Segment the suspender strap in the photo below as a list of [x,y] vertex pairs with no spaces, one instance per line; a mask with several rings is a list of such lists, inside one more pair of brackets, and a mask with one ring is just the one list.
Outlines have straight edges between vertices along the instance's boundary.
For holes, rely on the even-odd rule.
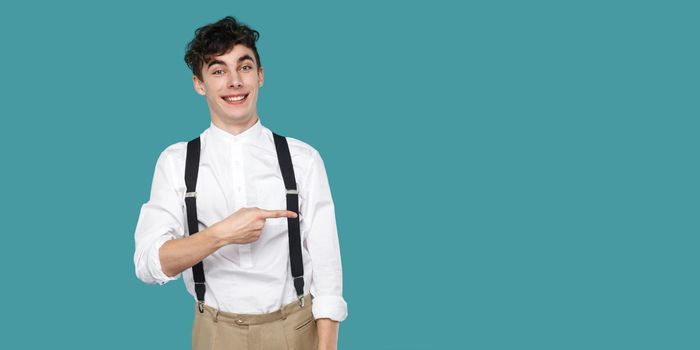
[[[185,180],[187,191],[185,197],[185,201],[187,212],[187,218],[190,237],[198,232],[198,223],[196,203],[196,188],[200,159],[200,138],[198,137],[188,142],[187,147],[186,163],[185,168]],[[205,289],[205,280],[202,260],[196,264],[192,266],[194,284],[197,299],[200,306],[200,312],[203,312],[202,305],[204,303]]]
[[[292,211],[299,214],[298,195],[293,166],[287,140],[286,138],[275,133],[273,133],[278,160],[286,188],[287,210]],[[299,217],[295,218],[287,218],[289,239],[289,247],[291,270],[295,289],[303,307],[304,283],[304,276],[301,246],[300,226]]]
[[[199,137],[188,142],[186,159],[185,172],[186,193],[185,198],[189,235],[198,233],[198,224],[196,202],[196,187],[199,167],[201,143]],[[286,190],[287,210],[292,211],[299,214],[299,199],[291,156],[286,138],[277,134],[273,133],[278,160],[284,181]],[[299,217],[295,218],[287,218],[288,223],[290,263],[294,286],[303,308],[304,302],[304,278]],[[199,311],[203,313],[203,306],[206,287],[202,260],[192,267],[196,295],[199,305]]]

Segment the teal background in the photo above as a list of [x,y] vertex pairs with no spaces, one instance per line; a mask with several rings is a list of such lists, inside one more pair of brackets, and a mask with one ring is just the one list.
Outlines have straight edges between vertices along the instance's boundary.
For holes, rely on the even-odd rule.
[[157,155],[171,143],[192,139],[210,124],[205,101],[191,88],[191,77],[183,61],[184,48],[197,27],[231,14],[260,31],[259,50],[267,79],[258,102],[261,119],[273,131],[304,140],[319,150],[325,161],[336,206],[349,316],[340,326],[339,349],[700,349],[698,289],[698,92],[698,6],[689,1],[512,1],[396,3],[356,1],[337,4],[329,2],[29,2],[0,4],[0,34],[2,38],[2,244],[3,349],[73,348],[78,349],[189,349],[193,302],[180,280],[161,286],[141,284],[133,272],[133,235],[140,207],[147,200]]

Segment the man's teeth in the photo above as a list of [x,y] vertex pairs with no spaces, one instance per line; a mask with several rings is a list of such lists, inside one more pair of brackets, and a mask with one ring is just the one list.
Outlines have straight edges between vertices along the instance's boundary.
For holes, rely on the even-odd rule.
[[231,102],[243,100],[247,95],[242,95],[244,96],[239,96],[229,97],[223,98],[227,101],[231,101]]

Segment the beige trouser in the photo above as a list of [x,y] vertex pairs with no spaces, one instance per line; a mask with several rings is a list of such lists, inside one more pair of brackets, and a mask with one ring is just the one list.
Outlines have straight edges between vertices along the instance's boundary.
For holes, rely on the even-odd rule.
[[220,311],[204,304],[204,312],[200,313],[196,302],[194,313],[195,313],[192,331],[192,350],[219,350],[223,349],[248,350],[276,350],[280,349],[297,350],[316,350],[318,341],[316,323],[311,312],[312,296],[306,295],[304,308],[300,307],[299,300],[284,306],[279,310],[271,313],[254,315],[238,314]]

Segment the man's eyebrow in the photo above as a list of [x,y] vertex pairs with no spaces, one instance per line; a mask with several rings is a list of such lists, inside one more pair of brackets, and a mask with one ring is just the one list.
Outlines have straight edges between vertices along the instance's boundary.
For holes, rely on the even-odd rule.
[[243,56],[238,59],[238,61],[239,63],[243,61],[248,60],[254,61],[254,59],[249,55],[247,54]]
[[226,63],[220,60],[214,60],[210,62],[207,67],[209,68],[210,67],[217,64],[220,64],[225,66],[226,64]]
[[[255,62],[253,58],[249,55],[247,54],[243,56],[241,56],[238,60],[237,59],[238,63],[242,62],[246,60],[250,60],[254,62]],[[214,65],[218,64],[226,66],[226,64],[224,61],[218,60],[214,60],[210,62],[207,67],[208,68]]]

